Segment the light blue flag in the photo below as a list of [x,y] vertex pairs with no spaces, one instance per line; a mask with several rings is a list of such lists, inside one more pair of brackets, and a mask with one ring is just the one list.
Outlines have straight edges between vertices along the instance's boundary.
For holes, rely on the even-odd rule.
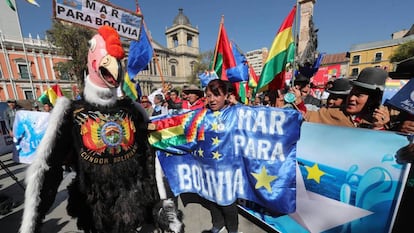
[[147,34],[144,26],[143,25],[140,35],[139,41],[131,41],[130,44],[127,69],[129,76],[131,80],[142,70],[146,67],[151,60],[153,56],[153,49],[150,41]]

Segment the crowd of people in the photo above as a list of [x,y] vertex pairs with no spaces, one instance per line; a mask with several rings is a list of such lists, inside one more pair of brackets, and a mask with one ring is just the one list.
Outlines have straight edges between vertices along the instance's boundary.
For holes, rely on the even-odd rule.
[[[350,127],[367,128],[377,130],[390,130],[408,134],[414,133],[414,116],[403,111],[399,111],[383,104],[382,99],[386,81],[389,75],[384,69],[369,67],[362,70],[356,79],[342,78],[335,79],[328,82],[324,91],[327,95],[327,99],[316,98],[311,92],[311,80],[298,73],[291,84],[282,89],[256,94],[253,99],[250,95],[248,105],[295,109],[301,112],[305,121],[333,125]],[[216,79],[211,81],[204,90],[193,84],[185,87],[180,91],[168,85],[168,88],[163,88],[148,96],[141,96],[137,100],[145,110],[149,118],[153,117],[171,114],[175,114],[185,111],[193,110],[205,107],[213,111],[220,111],[235,104],[240,104],[237,94],[232,84],[222,80]],[[236,203],[228,206],[221,206],[211,201],[209,207],[212,219],[212,228],[202,232],[207,233],[215,233],[222,232],[225,227],[231,233],[238,232],[238,215]],[[17,108],[15,101],[8,101],[9,107],[4,118],[8,129],[12,136],[12,125]],[[403,154],[401,158],[409,153],[413,153],[414,149],[405,148],[399,153]],[[49,112],[52,106],[45,104],[44,111]]]

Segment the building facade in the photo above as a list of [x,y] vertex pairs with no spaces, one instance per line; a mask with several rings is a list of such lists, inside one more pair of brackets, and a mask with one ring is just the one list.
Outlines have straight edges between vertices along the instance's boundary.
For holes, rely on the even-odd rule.
[[[46,90],[51,86],[55,84],[59,84],[66,96],[73,97],[78,89],[76,80],[71,79],[69,75],[60,73],[55,69],[58,63],[69,61],[70,57],[59,55],[59,49],[51,44],[47,39],[33,38],[29,35],[29,37],[24,39],[20,31],[19,20],[17,13],[13,11],[6,5],[5,1],[0,1],[0,101],[6,101],[7,99],[28,100],[35,100]],[[188,17],[184,15],[183,9],[179,9],[178,15],[174,18],[172,26],[166,29],[165,33],[167,42],[167,48],[152,39],[152,43],[154,54],[152,61],[148,64],[147,68],[139,73],[135,78],[140,84],[143,95],[148,95],[155,89],[159,88],[168,83],[175,87],[180,88],[188,84],[188,80],[194,75],[194,66],[198,59],[200,53],[199,48],[199,33],[198,28],[192,26]],[[125,48],[127,54],[128,52],[128,43]]]
[[410,35],[400,38],[374,42],[352,45],[349,52],[350,54],[350,58],[348,70],[348,76],[352,77],[356,77],[363,68],[370,67],[377,67],[382,68],[389,72],[395,69],[394,65],[390,61],[390,57],[396,50],[400,45],[409,41],[414,40],[414,35]]
[[259,76],[260,76],[264,64],[268,56],[268,49],[266,48],[261,48],[263,49],[259,49],[247,52],[246,54],[246,58],[249,64],[253,69],[258,77]]
[[194,74],[194,67],[198,60],[200,54],[199,45],[199,30],[191,24],[187,16],[183,14],[183,9],[180,8],[177,16],[174,18],[172,26],[168,27],[165,32],[167,48],[152,40],[152,45],[155,52],[154,57],[148,66],[148,69],[140,72],[134,79],[139,82],[144,96],[147,95],[155,89],[162,87],[163,83],[169,83],[175,88],[181,88],[189,83],[189,81]]

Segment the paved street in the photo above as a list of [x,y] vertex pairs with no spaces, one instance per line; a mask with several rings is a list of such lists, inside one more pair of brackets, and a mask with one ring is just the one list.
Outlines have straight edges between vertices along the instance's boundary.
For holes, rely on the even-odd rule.
[[[0,159],[11,173],[12,174],[7,174],[6,170],[2,168],[0,170],[0,193],[11,196],[18,205],[13,211],[5,215],[0,215],[0,232],[5,233],[14,233],[18,232],[23,211],[24,190],[10,176],[15,176],[24,186],[24,178],[27,165],[15,163],[12,159],[12,154],[0,155]],[[75,173],[66,173],[57,194],[55,202],[45,220],[43,232],[51,233],[56,232],[73,233],[77,232],[81,233],[76,226],[76,221],[67,216],[66,211],[66,202],[67,196],[66,187]],[[208,211],[198,203],[189,203],[184,208],[182,202],[180,199],[179,204],[184,213],[185,232],[190,233],[198,233],[205,229],[209,229],[211,226],[211,219]],[[267,231],[260,228],[245,218],[241,215],[239,215],[240,223],[239,231],[246,233],[262,233]]]

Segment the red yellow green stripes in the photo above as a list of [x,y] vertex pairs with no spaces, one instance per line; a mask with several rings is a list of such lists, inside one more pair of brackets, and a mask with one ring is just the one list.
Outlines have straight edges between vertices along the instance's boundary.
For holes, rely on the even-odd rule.
[[[296,6],[294,6],[288,16],[282,24],[273,42],[263,69],[258,83],[255,92],[256,93],[267,89],[267,85],[280,73],[286,69],[286,64],[294,61],[295,47],[292,32],[292,27],[295,16],[296,10]],[[282,82],[285,80],[280,80],[278,81]]]
[[176,146],[183,146],[187,143],[195,141],[197,139],[204,139],[204,130],[199,128],[208,109],[202,109],[196,110],[185,113],[179,115],[169,116],[153,120],[152,122],[156,127],[156,131],[150,132],[149,143],[153,146],[160,149],[165,149]]

